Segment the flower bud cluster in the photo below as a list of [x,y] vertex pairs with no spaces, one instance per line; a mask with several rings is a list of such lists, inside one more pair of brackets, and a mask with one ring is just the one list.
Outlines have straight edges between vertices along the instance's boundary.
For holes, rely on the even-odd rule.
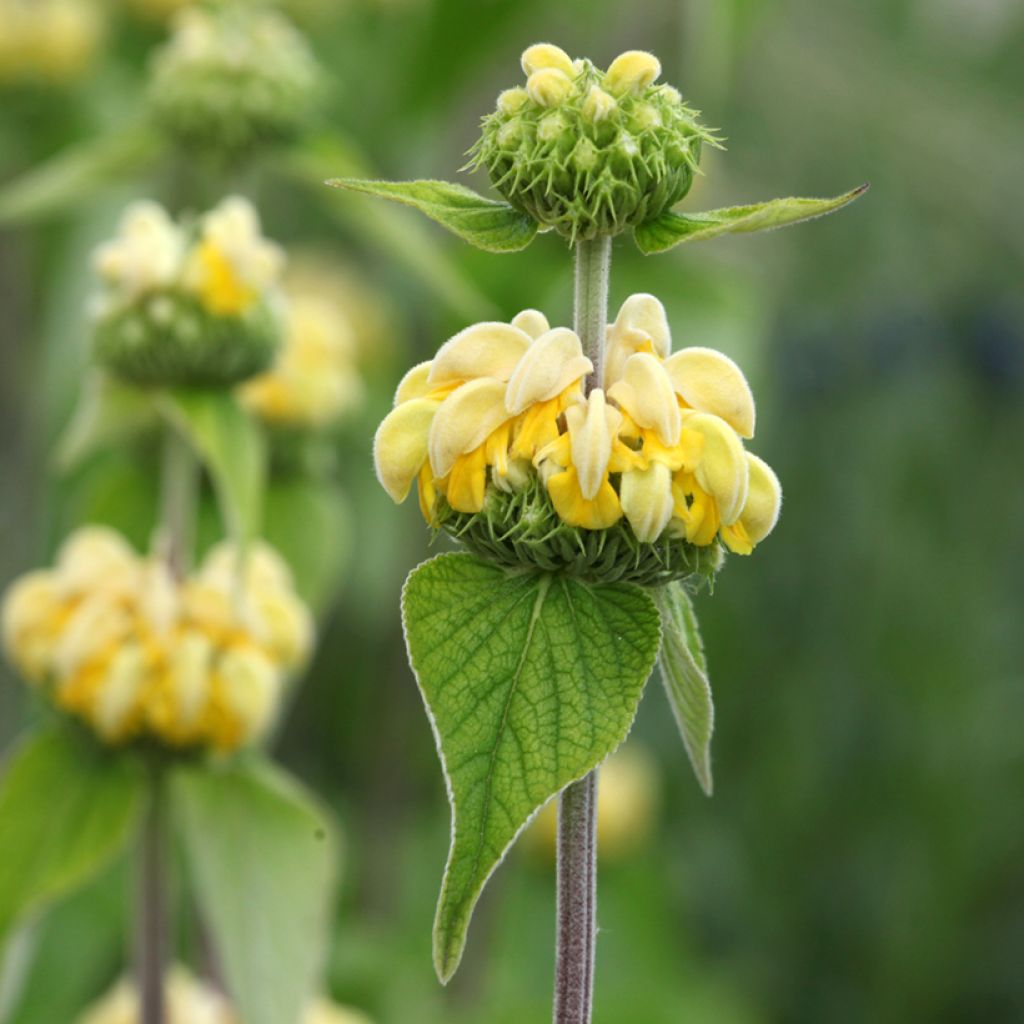
[[521,62],[527,78],[525,86],[509,89],[499,95],[496,111],[484,118],[481,138],[471,152],[471,167],[485,167],[495,188],[512,204],[572,240],[612,235],[658,216],[687,195],[699,163],[702,143],[716,141],[673,87],[655,84],[661,70],[657,57],[636,50],[623,53],[603,72],[587,60],[572,60],[562,49],[549,44],[539,44],[526,49]]
[[[238,1020],[228,1000],[213,986],[202,981],[179,965],[168,971],[165,987],[168,1024],[238,1024]],[[141,1018],[139,993],[135,985],[127,979],[120,982],[98,1002],[80,1017],[77,1024],[140,1024]],[[309,1007],[299,1024],[370,1024],[369,1019],[359,1012],[335,1004],[325,999],[317,999]]]
[[378,429],[374,448],[378,479],[395,501],[402,501],[416,480],[423,516],[496,561],[531,564],[606,579],[666,580],[715,570],[717,558],[702,558],[697,552],[721,545],[745,555],[774,528],[781,501],[780,484],[769,466],[745,450],[742,439],[754,436],[754,400],[741,370],[727,357],[708,348],[692,347],[673,352],[665,309],[655,297],[639,293],[626,300],[607,336],[604,385],[584,393],[584,378],[594,369],[574,331],[551,327],[535,309],[522,312],[510,323],[481,323],[468,328],[443,345],[434,360],[415,367],[399,384],[394,408]]
[[3,639],[9,657],[30,683],[43,689],[57,707],[87,723],[104,743],[118,744],[147,739],[171,748],[210,748],[226,752],[261,739],[275,718],[283,695],[286,677],[301,665],[311,648],[313,629],[310,613],[294,592],[289,571],[278,555],[262,544],[242,555],[228,543],[214,547],[196,572],[180,580],[172,575],[163,559],[139,557],[118,533],[103,527],[83,527],[65,541],[53,569],[31,572],[16,581],[5,596],[2,613]]
[[176,223],[158,203],[143,200],[127,207],[116,238],[98,247],[92,261],[102,287],[95,304],[94,355],[97,361],[128,381],[142,385],[230,385],[263,370],[271,363],[281,337],[279,284],[285,260],[281,248],[262,237],[258,213],[247,199],[229,196],[190,229]]
[[90,66],[103,34],[102,13],[99,6],[89,0],[0,0],[0,82],[31,82],[62,83],[75,80]]
[[211,9],[196,7],[183,10],[176,20],[174,34],[154,59],[148,100],[155,120],[186,149],[233,158],[257,146],[287,140],[298,133],[307,119],[316,91],[319,70],[306,40],[282,15],[259,4],[227,4]]

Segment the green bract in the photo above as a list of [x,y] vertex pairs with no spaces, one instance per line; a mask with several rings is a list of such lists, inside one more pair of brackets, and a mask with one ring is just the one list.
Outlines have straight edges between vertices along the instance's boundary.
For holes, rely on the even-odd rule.
[[497,110],[483,119],[483,134],[471,151],[471,168],[485,167],[495,188],[515,207],[572,240],[612,235],[657,217],[687,195],[699,163],[702,143],[716,141],[672,86],[655,85],[614,95],[604,89],[606,74],[587,60],[578,61],[571,91],[559,102],[544,104],[524,89],[501,94]]
[[278,316],[267,303],[258,303],[242,314],[226,316],[212,314],[196,299],[173,289],[153,293],[141,302],[107,312],[94,324],[93,353],[96,362],[125,381],[142,386],[188,386],[227,387],[269,368],[280,342],[281,328]]
[[647,587],[684,579],[694,589],[713,579],[725,556],[718,542],[701,547],[666,534],[653,543],[640,542],[625,519],[604,530],[586,530],[566,525],[557,514],[546,491],[535,478],[525,488],[507,492],[490,487],[482,512],[474,514],[455,511],[440,497],[436,525],[482,558],[510,568],[530,568],[545,572],[559,572],[589,583],[630,582]]

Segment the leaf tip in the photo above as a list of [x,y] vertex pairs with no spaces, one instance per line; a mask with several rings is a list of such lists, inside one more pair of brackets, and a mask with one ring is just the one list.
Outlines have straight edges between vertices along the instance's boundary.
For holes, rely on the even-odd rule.
[[439,937],[435,940],[434,959],[434,965],[436,974],[440,983],[445,986],[450,982],[457,970],[461,960],[462,952],[462,946],[453,946]]

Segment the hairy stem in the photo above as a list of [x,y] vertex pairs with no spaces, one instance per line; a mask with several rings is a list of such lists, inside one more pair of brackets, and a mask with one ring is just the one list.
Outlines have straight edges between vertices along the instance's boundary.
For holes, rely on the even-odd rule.
[[194,535],[194,524],[198,482],[198,463],[186,440],[172,427],[168,426],[165,430],[161,486],[161,519],[159,541],[160,552],[175,576],[181,578],[190,568]]
[[140,996],[140,1024],[163,1024],[167,1021],[164,981],[167,958],[167,929],[166,856],[167,835],[165,787],[161,767],[154,765],[150,773],[149,801],[140,837],[136,905],[136,962],[137,980]]
[[601,237],[588,241],[578,241],[575,245],[575,291],[574,328],[581,340],[584,353],[592,361],[594,368],[584,384],[586,392],[603,385],[603,367],[607,314],[611,250],[611,237]]
[[593,978],[596,940],[596,887],[597,853],[596,832],[597,770],[566,788],[560,796],[557,859],[558,884],[556,968],[554,1015],[554,1024],[590,1024],[592,1016]]

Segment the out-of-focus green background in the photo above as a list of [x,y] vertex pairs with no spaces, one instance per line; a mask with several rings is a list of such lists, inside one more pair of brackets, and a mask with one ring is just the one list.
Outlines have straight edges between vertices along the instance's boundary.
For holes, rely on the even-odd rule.
[[[1024,207],[1019,198],[1024,160],[1024,10],[1018,0],[666,0],[538,2],[534,0],[296,0],[290,10],[310,33],[329,78],[323,130],[343,132],[385,177],[453,177],[499,89],[519,82],[518,52],[544,39],[605,64],[628,47],[656,51],[670,80],[728,140],[727,152],[708,154],[687,210],[789,195],[828,195],[870,180],[870,194],[840,215],[770,235],[716,241],[645,259],[625,237],[614,245],[612,307],[635,290],[655,292],[669,308],[676,343],[717,346],[744,366],[759,402],[757,451],[777,469],[786,495],[780,526],[751,559],[731,559],[713,594],[698,598],[717,703],[714,799],[700,795],[655,679],[628,743],[651,755],[661,782],[650,834],[636,849],[601,865],[596,1020],[602,1024],[1009,1022],[1024,1020]],[[552,969],[553,865],[543,852],[514,850],[480,905],[463,968],[446,991],[435,982],[430,959],[430,925],[448,838],[448,812],[431,734],[404,656],[397,601],[404,574],[427,554],[427,535],[413,502],[395,509],[373,479],[369,442],[401,373],[465,324],[472,310],[453,308],[414,272],[322,212],[332,200],[266,182],[255,196],[271,237],[347,260],[387,303],[389,322],[363,360],[368,400],[337,434],[337,471],[351,510],[346,522],[301,523],[307,553],[342,530],[353,542],[340,594],[323,616],[320,650],[277,744],[282,759],[330,799],[347,836],[344,876],[328,980],[332,992],[386,1024],[548,1020]],[[56,217],[0,233],[0,583],[48,559],[62,532],[84,516],[144,523],[146,506],[123,463],[58,480],[47,455],[72,406],[84,349],[89,247],[112,230],[122,203],[146,192],[144,183],[107,190]],[[10,180],[46,155],[131,119],[148,52],[165,30],[111,3],[107,38],[91,72],[68,87],[12,86],[0,94],[0,180]],[[117,973],[126,943],[115,876],[58,913],[49,924],[16,1024],[62,1024]],[[571,316],[570,256],[552,235],[517,256],[486,256],[429,227],[429,241],[493,304],[479,319],[539,306],[560,324]],[[23,688],[8,671],[0,682],[0,735],[8,742],[24,716]]]

